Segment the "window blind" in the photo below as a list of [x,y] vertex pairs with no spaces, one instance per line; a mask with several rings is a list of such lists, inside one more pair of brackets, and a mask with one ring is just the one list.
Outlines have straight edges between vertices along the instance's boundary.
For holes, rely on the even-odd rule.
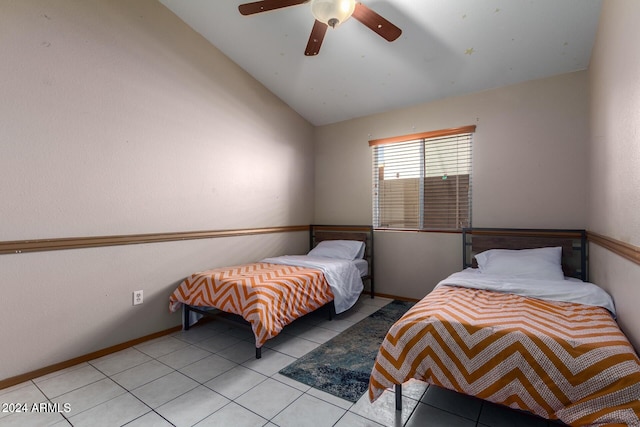
[[438,136],[437,131],[427,133],[430,137],[419,137],[426,134],[409,135],[405,138],[397,137],[386,143],[382,140],[370,141],[373,152],[373,219],[375,228],[402,229],[416,229],[455,230],[471,226],[472,154],[472,137],[475,126],[460,128],[459,133],[448,130],[442,131],[444,136]]

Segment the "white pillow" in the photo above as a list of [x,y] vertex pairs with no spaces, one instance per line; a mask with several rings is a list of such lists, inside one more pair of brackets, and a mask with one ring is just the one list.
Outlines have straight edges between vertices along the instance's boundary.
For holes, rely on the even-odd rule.
[[564,280],[564,275],[561,264],[562,247],[550,247],[544,248],[515,250],[495,249],[485,251],[475,256],[481,273],[491,274],[515,276],[519,278],[528,278],[542,280]]
[[321,242],[307,254],[310,256],[334,258],[349,260],[353,260],[363,258],[364,256],[365,247],[364,242],[347,240],[326,240]]

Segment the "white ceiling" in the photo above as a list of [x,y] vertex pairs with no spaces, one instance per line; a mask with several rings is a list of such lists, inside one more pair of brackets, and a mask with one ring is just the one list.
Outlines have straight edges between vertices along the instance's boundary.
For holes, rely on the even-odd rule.
[[334,29],[329,28],[318,56],[306,57],[304,52],[314,20],[309,3],[249,16],[241,16],[237,7],[248,0],[159,0],[167,7],[312,124],[322,125],[449,97],[588,68],[602,0],[363,0],[364,4],[402,29],[401,37],[391,44],[353,18]]

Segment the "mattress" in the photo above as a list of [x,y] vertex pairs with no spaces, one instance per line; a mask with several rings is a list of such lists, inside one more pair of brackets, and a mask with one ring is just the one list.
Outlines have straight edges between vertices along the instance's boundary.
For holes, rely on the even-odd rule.
[[[520,295],[504,290],[488,290],[486,284],[468,287],[454,277],[445,281],[408,311],[389,331],[379,351],[370,377],[369,396],[373,402],[388,388],[413,378],[496,403],[531,412],[548,419],[559,419],[570,425],[640,425],[640,361],[632,346],[617,325],[610,310],[597,304],[554,300],[548,297],[554,287],[577,286],[575,293],[584,294],[583,284],[566,281],[538,284],[546,298]],[[526,287],[523,283],[516,280],[512,285]],[[505,285],[498,280],[498,287]]]
[[264,263],[253,263],[238,266],[219,268],[193,274],[184,280],[171,295],[169,307],[170,311],[176,311],[184,304],[201,307],[214,307],[222,311],[239,315],[249,322],[254,333],[256,348],[260,348],[267,340],[276,336],[287,324],[333,300],[334,296],[328,283],[320,270],[295,266]]
[[363,289],[360,273],[353,262],[335,259],[321,259],[304,256],[284,256],[264,259],[260,262],[229,267],[218,268],[192,274],[184,280],[170,296],[169,309],[173,312],[178,310],[182,304],[203,308],[214,308],[241,316],[250,323],[255,336],[256,347],[260,348],[267,340],[278,335],[283,328],[294,320],[332,301],[338,314],[354,305]]
[[363,289],[363,282],[355,263],[351,260],[303,255],[286,255],[277,257],[263,259],[262,262],[311,268],[317,269],[321,271],[329,285],[334,296],[334,307],[337,314],[345,311],[354,305],[357,301]]

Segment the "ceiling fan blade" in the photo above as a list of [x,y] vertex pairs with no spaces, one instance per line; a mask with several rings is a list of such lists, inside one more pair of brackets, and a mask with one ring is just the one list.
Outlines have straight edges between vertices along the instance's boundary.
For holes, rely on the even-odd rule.
[[366,26],[388,41],[390,42],[396,40],[401,35],[402,30],[387,20],[377,13],[361,3],[357,3],[352,16]]
[[310,0],[261,0],[263,1],[258,1],[239,5],[238,8],[242,15],[249,15],[272,10],[293,6],[305,3]]
[[327,25],[317,20],[316,20],[312,29],[311,33],[305,52],[305,56],[314,56],[318,54],[325,35],[328,27]]

